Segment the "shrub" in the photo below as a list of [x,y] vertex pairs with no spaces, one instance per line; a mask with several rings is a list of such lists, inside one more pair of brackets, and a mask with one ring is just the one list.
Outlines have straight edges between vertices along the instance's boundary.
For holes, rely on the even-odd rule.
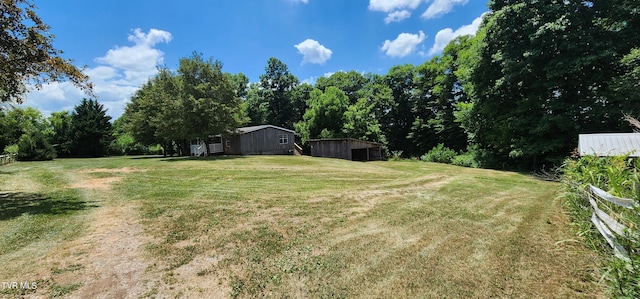
[[163,155],[164,151],[161,145],[157,144],[148,147],[148,154],[153,155]]
[[51,160],[56,157],[55,151],[53,147],[46,139],[43,133],[38,131],[34,131],[29,133],[23,134],[20,138],[18,142],[18,152],[17,159],[23,161],[34,161]]
[[17,155],[19,151],[19,148],[17,144],[13,144],[5,147],[3,153],[9,155]]
[[431,162],[444,163],[451,164],[452,161],[457,155],[456,151],[451,149],[444,146],[444,144],[440,143],[425,154],[420,159],[424,161]]
[[471,152],[466,152],[454,157],[451,162],[451,164],[459,166],[475,168],[479,168],[480,166],[477,160],[476,159],[475,154]]

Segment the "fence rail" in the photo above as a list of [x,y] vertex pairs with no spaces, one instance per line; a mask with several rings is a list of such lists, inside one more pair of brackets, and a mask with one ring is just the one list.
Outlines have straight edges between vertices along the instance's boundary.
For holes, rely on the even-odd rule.
[[632,199],[616,197],[599,188],[589,184],[589,201],[594,211],[591,218],[592,222],[614,251],[615,256],[623,260],[629,261],[629,253],[625,249],[618,241],[618,237],[631,237],[636,240],[638,237],[635,233],[631,233],[629,228],[619,222],[613,217],[602,210],[598,205],[598,201],[604,201],[629,209],[633,209],[638,207],[638,204]]
[[6,155],[0,155],[0,165],[4,165],[13,162],[15,162],[16,158],[16,154],[10,154]]

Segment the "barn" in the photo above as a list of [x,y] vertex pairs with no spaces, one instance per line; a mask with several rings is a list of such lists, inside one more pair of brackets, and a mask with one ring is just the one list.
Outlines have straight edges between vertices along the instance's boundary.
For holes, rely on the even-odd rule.
[[[209,142],[210,154],[249,155],[286,155],[294,153],[295,132],[291,130],[272,125],[260,125],[258,126],[242,127],[229,134],[212,136]],[[206,149],[203,141],[196,141],[191,144],[191,156],[197,156],[206,155]]]
[[601,134],[579,134],[578,148],[580,156],[590,155],[603,156],[621,156],[640,157],[640,133],[603,133]]
[[337,158],[356,161],[368,161],[381,160],[382,158],[381,148],[380,144],[373,142],[349,138],[334,138],[330,139],[314,139],[307,141],[310,146],[311,156],[316,157],[320,157]]

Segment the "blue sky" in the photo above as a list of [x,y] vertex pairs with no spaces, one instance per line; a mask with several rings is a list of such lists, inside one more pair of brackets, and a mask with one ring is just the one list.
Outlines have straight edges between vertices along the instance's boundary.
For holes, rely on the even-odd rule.
[[[108,108],[108,114],[115,118],[119,117],[133,92],[156,72],[156,66],[161,65],[176,69],[180,58],[188,56],[195,51],[223,62],[225,72],[246,74],[252,82],[258,81],[270,57],[275,57],[287,64],[291,72],[302,81],[312,83],[319,77],[343,70],[385,74],[394,64],[421,64],[440,52],[447,42],[458,35],[475,34],[483,13],[487,12],[487,2],[483,0],[230,0],[142,1],[35,0],[38,15],[51,27],[51,32],[56,36],[54,45],[65,52],[63,56],[74,60],[74,64],[87,67],[85,71],[94,83],[97,99]],[[24,105],[37,107],[46,115],[53,111],[71,110],[85,95],[68,83],[54,83],[28,94]]]

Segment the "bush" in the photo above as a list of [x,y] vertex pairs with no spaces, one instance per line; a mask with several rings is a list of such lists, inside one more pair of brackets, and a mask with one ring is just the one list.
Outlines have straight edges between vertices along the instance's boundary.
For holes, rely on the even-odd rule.
[[148,154],[153,155],[163,155],[164,151],[161,145],[157,144],[148,147]]
[[452,159],[451,164],[458,166],[468,167],[475,168],[479,168],[480,166],[478,162],[474,153],[470,152],[466,152],[457,156]]
[[51,160],[56,157],[55,151],[53,147],[46,139],[43,133],[38,131],[34,131],[29,133],[23,134],[20,138],[18,142],[18,152],[17,159],[21,161],[34,161]]
[[629,253],[629,261],[625,261],[613,256],[612,250],[590,221],[593,210],[589,202],[589,196],[586,190],[589,183],[619,197],[631,198],[638,202],[640,198],[640,159],[633,159],[625,157],[609,157],[603,158],[592,156],[588,156],[578,159],[567,159],[562,168],[563,173],[563,188],[566,208],[570,214],[578,235],[583,236],[585,243],[602,254],[605,261],[605,266],[602,270],[610,288],[611,297],[640,298],[640,249],[637,237],[640,233],[634,224],[640,223],[640,218],[636,211],[631,211],[605,202],[601,202],[607,213],[612,214],[622,223],[628,225],[630,229],[627,236],[618,237],[618,241]]
[[420,159],[424,161],[431,162],[444,163],[451,164],[452,161],[457,155],[456,151],[451,149],[444,146],[444,144],[440,143],[425,154]]
[[109,147],[109,154],[118,156],[123,155],[139,155],[145,153],[146,148],[139,143],[135,141],[135,140],[129,133],[125,133],[120,135],[112,141]]
[[17,155],[19,151],[19,148],[17,144],[13,144],[5,147],[3,153],[7,155]]

